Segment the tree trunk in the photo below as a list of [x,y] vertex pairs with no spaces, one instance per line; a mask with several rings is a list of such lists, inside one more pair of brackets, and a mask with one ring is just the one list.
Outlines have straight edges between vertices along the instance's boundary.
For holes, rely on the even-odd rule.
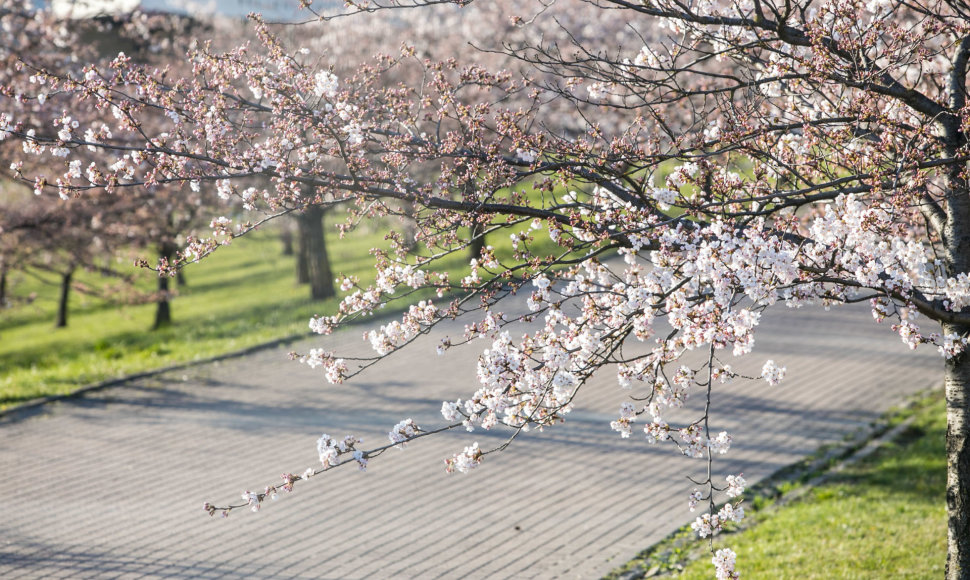
[[280,239],[283,246],[282,255],[287,256],[294,255],[293,234],[288,228],[280,233]]
[[409,202],[401,202],[400,207],[403,228],[402,229],[402,243],[406,252],[412,254],[417,250],[418,246],[417,233],[416,211],[413,203]]
[[7,304],[7,300],[6,296],[7,292],[7,269],[3,267],[0,271],[0,308],[4,308]]
[[485,242],[484,227],[476,222],[471,228],[470,233],[469,249],[470,259],[480,259],[485,246]]
[[60,288],[57,316],[55,326],[59,328],[67,327],[68,313],[68,303],[72,278],[74,270],[73,268],[62,274]]
[[297,222],[298,246],[296,257],[296,276],[298,284],[308,284],[310,280],[308,263],[309,259],[308,255],[307,236],[304,231],[303,215],[296,215]]
[[[946,361],[945,378],[945,388],[947,420],[946,450],[947,456],[947,483],[946,494],[948,525],[946,578],[950,580],[967,580],[970,576],[970,354],[964,353]],[[969,328],[944,325],[944,334],[959,333],[965,336]]]
[[[970,354],[965,352],[946,361],[944,383],[946,399],[947,427],[946,443],[947,463],[947,484],[946,495],[948,524],[946,580],[970,580]],[[945,262],[948,276],[955,277],[962,273],[970,273],[970,184],[964,174],[966,163],[954,164],[947,166],[946,185],[946,221],[942,235],[945,251]],[[955,157],[967,144],[966,136],[962,131],[962,125],[956,116],[947,116],[941,121],[944,131],[947,157]],[[954,333],[962,337],[970,335],[970,325],[942,324],[944,336]]]
[[[468,217],[474,221],[470,229],[470,239],[468,247],[469,249],[470,259],[480,259],[485,246],[485,237],[483,232],[486,230],[485,225],[478,221],[478,215],[474,213]],[[463,186],[463,197],[466,201],[471,200],[476,198],[475,181],[466,181]]]
[[[158,296],[155,319],[153,330],[162,328],[171,324],[172,320],[171,313],[169,283],[169,276],[165,275],[158,276],[158,283],[157,292]],[[163,243],[159,249],[160,256],[170,262],[175,258],[176,248],[173,244]]]
[[303,273],[300,266],[305,267],[305,276],[311,288],[311,298],[315,300],[327,299],[336,295],[332,273],[324,235],[323,222],[324,210],[317,206],[308,206],[298,217],[300,240],[300,259],[298,259],[298,280]]

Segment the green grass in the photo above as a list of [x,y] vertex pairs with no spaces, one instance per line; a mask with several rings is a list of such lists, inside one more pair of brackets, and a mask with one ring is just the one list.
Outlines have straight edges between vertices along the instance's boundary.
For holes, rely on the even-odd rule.
[[[730,547],[738,554],[738,570],[743,578],[802,579],[934,578],[942,576],[946,558],[945,481],[945,406],[938,392],[917,408],[913,422],[897,440],[882,447],[872,455],[839,473],[793,502],[755,512],[752,526],[738,533],[722,534],[715,539],[715,548]],[[709,552],[705,552],[675,577],[686,579],[708,579],[714,577]]]
[[[69,393],[86,384],[131,373],[204,358],[307,331],[307,321],[312,314],[334,312],[337,300],[310,302],[308,287],[295,284],[295,258],[281,256],[282,246],[270,232],[260,232],[235,241],[199,265],[186,267],[187,286],[178,289],[178,296],[172,301],[173,326],[150,332],[154,318],[155,304],[118,305],[76,292],[72,293],[68,328],[57,329],[53,327],[56,294],[55,277],[15,275],[11,290],[18,295],[37,294],[32,303],[0,311],[0,405],[5,406],[40,396]],[[375,241],[371,238],[327,239],[335,272],[369,278],[367,249]],[[104,283],[96,274],[77,275],[79,282],[94,287]],[[144,290],[156,283],[151,272],[145,272],[138,284]]]
[[[36,295],[32,302],[0,310],[0,408],[42,396],[68,394],[85,385],[130,374],[219,355],[285,337],[308,332],[307,322],[313,314],[335,314],[339,298],[320,302],[309,301],[309,287],[295,284],[295,258],[281,256],[282,247],[273,231],[261,231],[242,237],[208,258],[185,269],[186,283],[172,303],[173,325],[152,332],[155,304],[122,305],[74,291],[71,295],[68,328],[54,329],[57,291],[57,275],[12,273],[9,293],[20,297]],[[368,254],[371,247],[388,247],[384,237],[388,224],[372,225],[369,231],[355,231],[340,240],[332,226],[327,227],[327,244],[335,275],[356,275],[365,286],[374,280],[373,257]],[[448,270],[456,281],[467,273],[467,251],[459,251],[438,261],[434,268]],[[502,262],[513,261],[508,229],[489,238]],[[77,273],[75,282],[95,289],[111,283],[92,273]],[[542,233],[531,247],[538,252],[562,252]],[[158,282],[151,271],[142,271],[136,287],[149,292]],[[409,297],[415,300],[432,296],[428,291]],[[404,304],[394,303],[387,310],[391,313]]]

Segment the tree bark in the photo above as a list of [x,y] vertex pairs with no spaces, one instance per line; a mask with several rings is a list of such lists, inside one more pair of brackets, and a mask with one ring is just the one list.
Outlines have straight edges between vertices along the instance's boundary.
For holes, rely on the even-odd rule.
[[68,303],[72,278],[74,271],[73,268],[61,275],[61,280],[57,316],[55,326],[58,328],[63,328],[67,326],[68,322]]
[[280,239],[283,246],[282,255],[287,256],[294,255],[293,234],[288,228],[280,233]]
[[[158,284],[157,291],[158,295],[155,319],[153,326],[153,331],[169,325],[172,323],[170,300],[170,293],[169,276],[165,275],[158,276]],[[164,243],[159,248],[160,256],[170,262],[174,259],[176,251],[174,244]]]
[[[946,361],[944,383],[946,399],[947,427],[946,445],[947,461],[947,484],[946,495],[948,524],[946,580],[970,580],[970,407],[970,353],[965,352]],[[962,173],[962,167],[955,165],[948,168],[947,219],[943,234],[947,272],[950,277],[970,272],[970,188]],[[943,324],[943,335],[955,334],[965,337],[970,333],[970,327],[963,325]],[[966,142],[961,138],[955,138],[956,145],[962,145]]]
[[298,284],[308,284],[310,280],[308,262],[309,260],[307,242],[307,235],[304,231],[303,219],[303,215],[296,216],[298,228],[297,227],[298,246],[296,256],[296,276]]
[[300,259],[298,259],[298,280],[301,276],[301,262],[305,271],[306,279],[311,288],[311,298],[315,300],[322,300],[335,296],[334,282],[324,235],[323,220],[324,210],[317,206],[308,206],[298,217],[300,244]]
[[[947,457],[947,481],[946,496],[948,520],[947,556],[946,575],[947,580],[967,580],[970,576],[970,354],[964,353],[946,361],[945,386],[947,421],[946,449]],[[959,333],[965,336],[970,328],[944,325],[944,334]]]
[[485,242],[484,227],[476,222],[471,228],[470,233],[471,238],[468,247],[469,249],[470,259],[480,259],[485,246]]
[[4,308],[7,304],[7,270],[4,266],[4,268],[0,268],[0,308]]
[[[947,426],[946,446],[947,460],[947,484],[946,495],[948,524],[946,580],[970,580],[970,422],[970,355],[965,352],[946,361],[944,383],[946,400]],[[943,233],[947,274],[953,277],[970,272],[970,187],[965,172],[968,166],[964,163],[952,163],[946,169],[946,221]],[[970,38],[963,38],[948,78],[950,111],[962,111],[966,104],[967,67],[970,60]],[[969,144],[960,115],[949,112],[938,119],[944,138],[944,152],[949,157],[955,157]],[[967,337],[970,332],[970,325],[943,324],[943,333]]]
[[401,242],[408,253],[413,254],[416,250],[418,246],[417,233],[417,222],[415,218],[416,210],[413,203],[409,202],[401,202],[400,207],[403,228],[401,233],[402,237]]

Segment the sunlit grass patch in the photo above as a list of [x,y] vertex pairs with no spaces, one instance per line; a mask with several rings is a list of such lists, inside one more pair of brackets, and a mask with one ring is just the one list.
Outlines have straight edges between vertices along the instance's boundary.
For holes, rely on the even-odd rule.
[[[199,264],[185,267],[186,286],[170,285],[178,292],[172,303],[173,325],[152,332],[155,304],[123,304],[75,291],[71,293],[69,327],[54,329],[58,276],[50,273],[12,274],[11,291],[19,297],[34,296],[30,303],[18,302],[13,307],[0,310],[0,408],[42,396],[68,394],[87,384],[139,372],[220,355],[281,338],[307,333],[310,316],[336,313],[339,299],[311,302],[308,287],[295,284],[295,256],[282,256],[282,245],[272,230],[252,233],[219,250]],[[385,235],[392,223],[384,227],[355,231],[340,239],[333,227],[327,227],[327,245],[334,275],[356,276],[365,287],[376,278],[371,247],[389,247]],[[430,268],[449,271],[453,282],[468,274],[469,250],[460,249],[431,264]],[[515,263],[509,237],[511,231],[528,230],[528,222],[490,235],[487,240],[503,263]],[[151,293],[158,281],[150,271],[132,271],[139,278],[131,295]],[[74,282],[93,289],[116,282],[92,273],[78,272]],[[537,253],[562,253],[544,234],[539,232],[530,247]],[[430,290],[408,296],[407,302],[434,296]],[[429,253],[426,248],[417,247],[411,261]],[[406,304],[402,301],[390,304],[388,313]]]
[[[756,514],[756,524],[740,533],[723,535],[716,538],[715,547],[731,547],[738,555],[738,570],[745,578],[810,579],[857,578],[929,578],[942,576],[946,557],[945,483],[946,469],[944,442],[946,428],[944,403],[938,393],[932,403],[918,410],[913,422],[896,441],[881,448],[869,457],[837,474],[795,502]],[[692,579],[712,578],[713,571],[708,554],[688,565],[678,577]]]

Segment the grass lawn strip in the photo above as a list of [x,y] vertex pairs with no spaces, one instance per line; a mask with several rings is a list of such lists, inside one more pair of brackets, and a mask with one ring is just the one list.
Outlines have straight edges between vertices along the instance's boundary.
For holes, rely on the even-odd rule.
[[[744,578],[917,578],[940,577],[945,563],[945,407],[941,391],[936,390],[886,414],[869,429],[853,434],[842,444],[825,448],[749,488],[745,495],[746,519],[741,526],[715,537],[714,548],[729,547],[738,554],[738,570]],[[699,540],[687,525],[607,576],[611,580],[668,577],[707,579],[713,577],[709,540]]]
[[[324,301],[310,301],[308,286],[295,284],[295,257],[281,257],[281,245],[273,231],[259,231],[241,238],[200,263],[186,268],[187,286],[177,289],[178,294],[172,303],[173,325],[150,332],[155,304],[118,304],[78,292],[72,292],[68,328],[53,329],[58,280],[51,274],[15,275],[11,281],[12,294],[37,296],[31,302],[0,310],[0,410],[26,402],[71,394],[90,386],[154,370],[203,361],[283,339],[306,336],[311,315],[335,314],[340,297]],[[357,276],[365,287],[376,277],[369,248],[386,246],[385,231],[359,232],[341,239],[332,228],[327,228],[327,244],[335,275]],[[460,251],[445,257],[435,268],[448,270],[456,280],[468,273],[468,252]],[[434,296],[428,289],[390,305],[380,313],[387,316],[406,308],[408,302]],[[97,275],[80,271],[75,278],[79,285],[94,289],[108,283]],[[508,237],[494,236],[497,255],[504,261],[514,262]],[[143,291],[151,291],[157,282],[153,272],[143,271],[138,286]],[[554,252],[556,247],[546,238],[535,241],[544,251]],[[434,300],[439,305],[447,304],[448,298]]]

